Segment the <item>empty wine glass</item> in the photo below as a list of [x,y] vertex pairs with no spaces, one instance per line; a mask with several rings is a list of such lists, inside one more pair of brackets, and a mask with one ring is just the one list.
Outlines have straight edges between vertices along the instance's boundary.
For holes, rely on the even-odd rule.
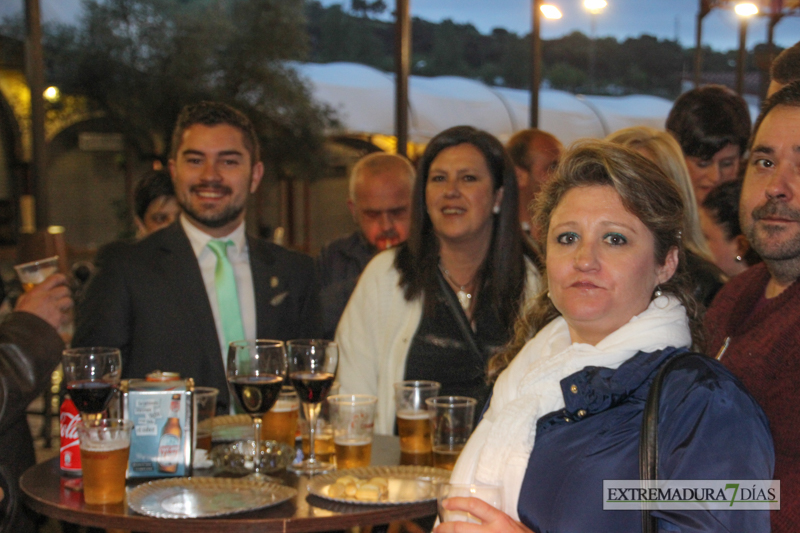
[[69,394],[86,425],[101,418],[111,399],[118,388],[121,375],[121,354],[119,349],[107,347],[83,347],[63,350],[62,363],[64,378]]
[[227,365],[227,379],[241,408],[252,417],[254,425],[254,470],[253,477],[261,479],[266,478],[261,473],[261,436],[263,415],[271,409],[277,400],[285,379],[287,365],[285,347],[281,340],[246,340],[230,342]]
[[336,343],[331,341],[310,339],[311,340],[292,340],[287,342],[287,349],[289,365],[289,378],[299,396],[309,428],[309,457],[299,463],[291,465],[289,469],[295,472],[310,475],[324,473],[334,468],[332,464],[326,462],[318,461],[315,455],[315,437],[317,429],[317,420],[323,402],[327,397],[332,387],[338,364],[338,347]]

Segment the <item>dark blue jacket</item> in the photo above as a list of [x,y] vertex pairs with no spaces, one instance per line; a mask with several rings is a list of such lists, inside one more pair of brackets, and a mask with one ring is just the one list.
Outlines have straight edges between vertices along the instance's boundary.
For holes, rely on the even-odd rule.
[[[639,479],[638,448],[643,409],[650,386],[660,364],[680,350],[668,349],[659,352],[638,354],[616,369],[588,367],[560,381],[567,408],[541,418],[538,423],[535,443],[521,489],[518,512],[523,523],[537,532],[555,532],[632,533],[641,531],[641,511],[603,511],[602,490],[604,479]],[[663,382],[658,427],[659,479],[772,479],[774,464],[773,444],[767,420],[762,410],[737,379],[720,364],[711,358],[692,357],[682,361]],[[704,532],[736,531],[751,533],[770,532],[769,511],[652,511],[659,519],[659,531]]]

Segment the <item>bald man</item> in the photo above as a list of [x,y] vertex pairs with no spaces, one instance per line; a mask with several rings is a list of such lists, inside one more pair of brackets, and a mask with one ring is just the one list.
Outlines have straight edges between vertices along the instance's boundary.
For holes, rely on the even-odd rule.
[[522,228],[527,234],[531,234],[531,216],[530,205],[542,187],[551,177],[563,150],[563,145],[554,135],[538,129],[526,129],[518,132],[509,140],[506,147],[514,163],[519,191],[519,217]]
[[377,252],[393,247],[405,241],[409,232],[411,195],[415,177],[414,169],[407,159],[400,156],[381,152],[367,155],[355,164],[350,174],[348,207],[358,228],[353,234],[334,241],[323,248],[317,261],[318,276],[321,282],[321,293],[324,336],[332,339],[342,313],[362,271]]

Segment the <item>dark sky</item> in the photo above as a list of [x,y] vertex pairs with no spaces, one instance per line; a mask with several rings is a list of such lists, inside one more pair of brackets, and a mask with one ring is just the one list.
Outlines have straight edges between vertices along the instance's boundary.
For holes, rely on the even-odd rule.
[[[648,34],[667,39],[678,38],[684,46],[693,46],[696,16],[699,0],[608,0],[609,6],[596,18],[597,36],[613,35],[618,38]],[[457,22],[471,23],[485,34],[495,27],[502,27],[521,35],[530,31],[530,0],[410,0],[412,15],[435,21],[449,18]],[[738,22],[735,14],[728,10],[714,10],[705,18],[703,43],[720,51],[738,48]],[[546,39],[562,36],[576,30],[590,34],[590,15],[582,8],[582,0],[545,0],[558,6],[564,15],[560,21],[543,20],[542,37]],[[40,0],[44,19],[54,19],[73,23],[80,12],[81,0]],[[779,44],[787,47],[800,39],[800,17],[787,17],[776,26],[775,40]],[[748,47],[766,40],[766,26],[764,20],[758,17],[750,25],[748,36]],[[0,16],[21,12],[24,0],[0,0]],[[338,3],[350,7],[350,0],[320,0],[326,5]],[[396,0],[384,0],[392,10]]]

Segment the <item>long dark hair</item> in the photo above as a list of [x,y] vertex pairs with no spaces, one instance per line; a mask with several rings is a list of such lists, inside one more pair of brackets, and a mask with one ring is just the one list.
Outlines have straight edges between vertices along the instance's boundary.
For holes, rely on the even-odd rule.
[[[703,347],[703,334],[700,309],[694,298],[691,280],[687,270],[682,235],[684,231],[683,202],[679,189],[654,163],[632,149],[606,141],[586,141],[576,145],[563,156],[555,176],[543,189],[536,201],[535,221],[540,230],[540,246],[546,255],[550,216],[567,193],[574,188],[599,185],[612,187],[619,195],[625,208],[642,222],[654,236],[654,251],[656,264],[663,265],[671,249],[678,249],[679,261],[676,271],[669,280],[658,286],[662,292],[676,297],[686,309],[694,347],[701,351]],[[560,315],[547,294],[547,277],[543,271],[543,289],[535,301],[530,302],[524,316],[515,324],[515,338],[490,360],[488,374],[492,380],[510,363],[526,342],[551,321]]]
[[430,168],[434,160],[444,149],[463,144],[469,144],[477,148],[483,155],[492,176],[495,192],[502,186],[504,190],[499,213],[494,216],[490,248],[479,271],[480,287],[475,305],[490,304],[497,310],[500,318],[510,328],[519,313],[524,294],[526,275],[525,255],[536,263],[535,253],[523,236],[518,219],[518,191],[513,164],[499,140],[487,132],[468,126],[457,126],[443,131],[431,140],[421,158],[418,167],[418,177],[412,195],[412,217],[409,237],[406,243],[398,252],[395,265],[401,275],[401,284],[407,301],[420,297],[427,291],[437,291],[439,244],[426,208],[426,185]]

